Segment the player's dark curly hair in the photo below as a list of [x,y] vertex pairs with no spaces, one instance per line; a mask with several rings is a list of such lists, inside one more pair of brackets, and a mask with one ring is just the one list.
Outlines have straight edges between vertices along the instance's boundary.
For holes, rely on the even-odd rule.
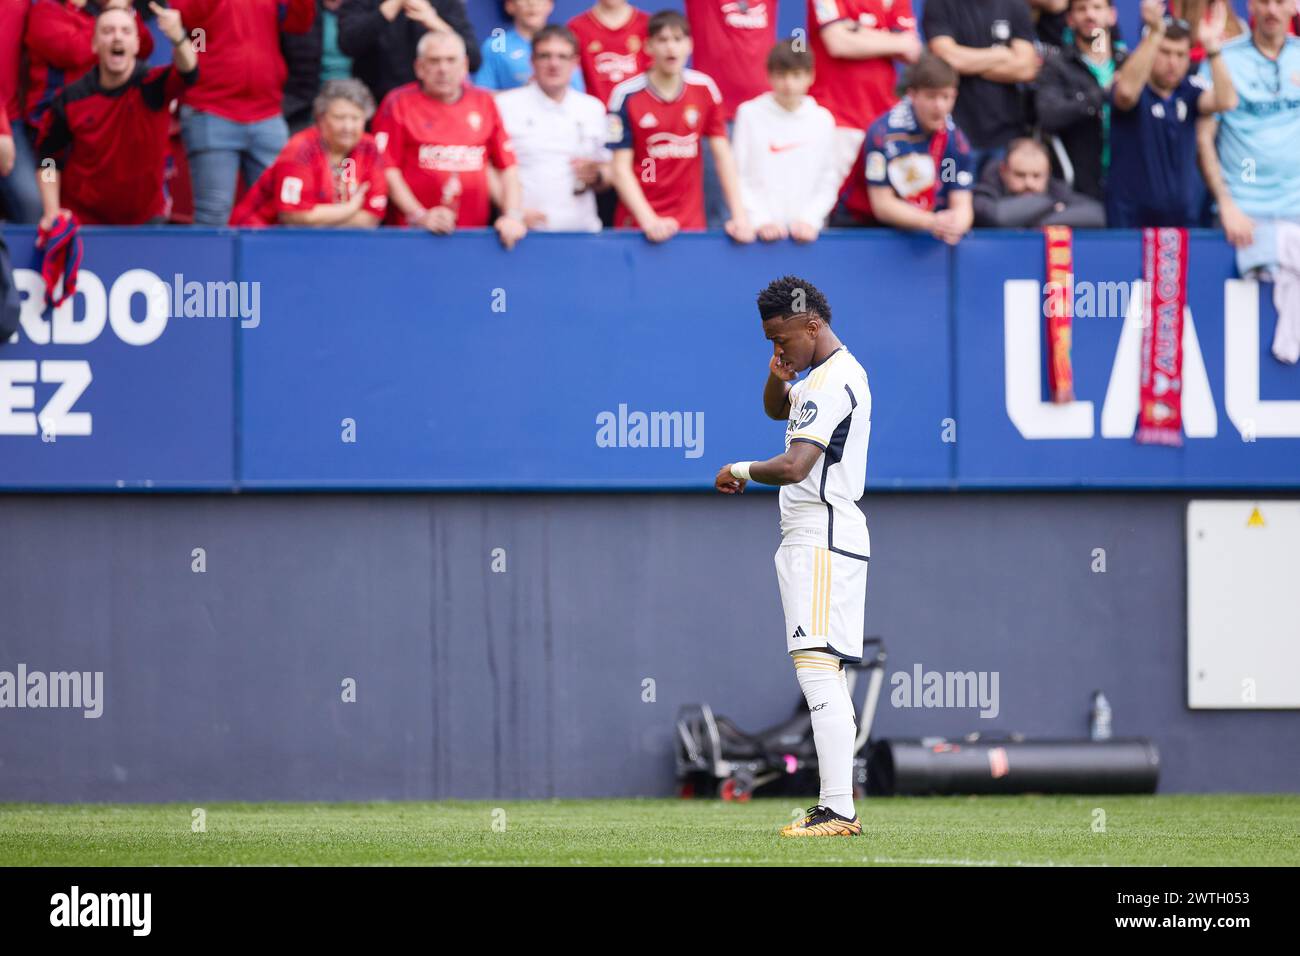
[[831,324],[831,309],[825,297],[812,283],[792,275],[787,275],[771,282],[757,297],[757,306],[763,321],[775,318],[786,318],[805,313],[815,314],[827,324]]

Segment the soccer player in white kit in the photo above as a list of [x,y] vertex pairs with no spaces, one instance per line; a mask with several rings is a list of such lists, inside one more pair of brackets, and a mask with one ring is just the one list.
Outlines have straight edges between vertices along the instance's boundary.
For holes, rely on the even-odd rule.
[[781,543],[775,557],[789,651],[812,718],[821,784],[819,803],[801,819],[781,829],[781,836],[860,836],[862,829],[853,804],[852,769],[856,721],[842,662],[862,660],[866,582],[870,543],[864,515],[856,503],[863,495],[872,401],[865,371],[831,329],[831,310],[824,296],[812,284],[792,275],[775,280],[759,294],[757,302],[766,338],[774,344],[763,401],[768,416],[787,421],[784,453],[768,460],[724,464],[715,478],[715,489],[726,494],[740,494],[749,480],[780,486]]

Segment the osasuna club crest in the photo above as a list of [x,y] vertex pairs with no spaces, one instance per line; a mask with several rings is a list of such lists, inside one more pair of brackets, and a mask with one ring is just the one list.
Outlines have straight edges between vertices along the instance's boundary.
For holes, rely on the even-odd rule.
[[472,129],[476,131],[479,129],[482,123],[482,117],[480,113],[476,111],[471,111],[467,116],[467,120]]
[[684,118],[689,127],[694,128],[698,123],[700,114],[697,108],[693,106],[688,106],[684,111]]

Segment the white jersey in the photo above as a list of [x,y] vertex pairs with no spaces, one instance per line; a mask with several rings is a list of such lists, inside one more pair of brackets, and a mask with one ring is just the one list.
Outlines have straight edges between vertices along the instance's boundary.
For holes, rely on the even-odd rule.
[[795,441],[811,442],[824,450],[822,455],[804,481],[780,487],[781,528],[784,545],[808,544],[851,557],[866,559],[871,551],[865,518],[857,503],[864,491],[871,411],[871,396],[865,370],[842,345],[791,388],[788,394],[791,407],[786,434],[786,449]]
[[752,226],[776,223],[787,226],[798,220],[820,228],[833,206],[846,173],[839,172],[834,158],[835,123],[831,113],[807,96],[795,111],[785,110],[769,91],[738,106],[732,141],[744,205]]
[[594,97],[569,88],[558,102],[541,91],[534,81],[525,85],[499,94],[495,101],[518,161],[523,208],[541,211],[546,215],[546,223],[536,228],[543,231],[598,232],[602,228],[592,190],[576,193],[571,161],[575,158],[609,162],[611,155],[605,144],[607,119],[604,105]]

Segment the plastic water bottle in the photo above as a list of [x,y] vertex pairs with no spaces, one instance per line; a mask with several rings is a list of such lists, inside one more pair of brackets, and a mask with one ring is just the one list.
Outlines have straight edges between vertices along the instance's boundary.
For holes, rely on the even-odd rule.
[[1093,696],[1093,705],[1091,715],[1091,740],[1096,741],[1103,741],[1111,738],[1112,712],[1108,700],[1099,689]]

